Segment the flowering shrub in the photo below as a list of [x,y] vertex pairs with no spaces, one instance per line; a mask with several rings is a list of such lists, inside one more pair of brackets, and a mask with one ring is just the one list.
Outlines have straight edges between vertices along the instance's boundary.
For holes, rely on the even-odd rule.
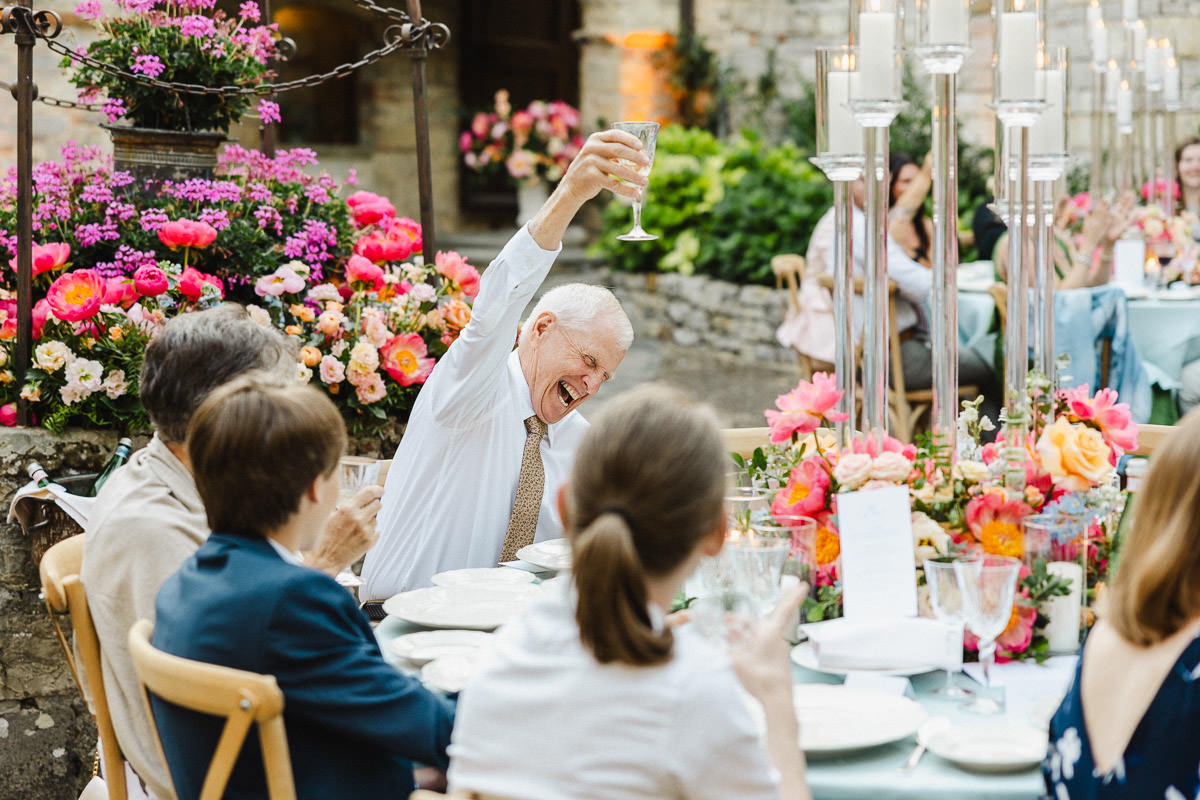
[[580,115],[577,109],[562,101],[533,101],[524,109],[513,112],[507,90],[496,91],[493,109],[475,113],[467,129],[460,134],[459,147],[467,167],[480,173],[505,173],[515,182],[543,180],[554,183],[562,177],[567,167],[583,146]]
[[[418,223],[398,217],[388,199],[360,190],[343,199],[336,195],[341,187],[325,174],[310,176],[302,168],[317,163],[310,150],[279,151],[274,159],[232,145],[223,154],[216,179],[163,184],[148,193],[127,193],[132,180],[92,149],[66,145],[62,160],[35,166],[33,364],[23,387],[16,386],[10,363],[17,328],[15,292],[15,177],[11,172],[0,189],[0,246],[8,250],[10,269],[0,274],[0,409],[24,393],[39,423],[56,431],[72,423],[140,429],[148,424],[136,392],[144,347],[165,319],[228,299],[246,303],[255,317],[295,338],[300,354],[299,374],[329,393],[342,410],[353,433],[362,434],[392,418],[403,422],[432,367],[470,319],[471,303],[479,289],[479,273],[457,253],[439,252],[428,266],[416,261],[424,246]],[[12,415],[0,410],[0,422],[13,423]]]
[[[100,0],[82,0],[76,7],[76,14],[93,22],[101,36],[87,47],[86,55],[124,71],[155,79],[217,87],[228,85],[255,86],[273,75],[266,65],[274,50],[275,24],[259,25],[261,10],[256,0],[242,2],[236,19],[215,8],[216,0],[115,0],[121,15],[106,16]],[[60,64],[79,91],[81,102],[104,102],[103,110],[110,122],[125,118],[138,127],[191,131],[225,131],[244,115],[252,102],[250,95],[182,94],[138,83],[64,57]],[[260,101],[260,113],[277,121],[278,109],[274,102]]]
[[[907,446],[892,438],[857,435],[841,448],[826,427],[839,416],[833,410],[841,396],[831,376],[819,373],[776,400],[777,409],[765,410],[772,444],[756,452],[747,467],[773,494],[769,508],[773,516],[802,515],[816,519],[818,531],[809,560],[816,565],[813,598],[805,603],[811,619],[840,615],[838,500],[839,493],[896,485],[908,486],[912,511],[916,582],[921,586],[923,561],[974,551],[1026,559],[1023,520],[1032,514],[1073,509],[1075,513],[1098,517],[1116,506],[1113,473],[1118,456],[1137,448],[1137,427],[1126,404],[1116,402],[1116,393],[1106,388],[1092,396],[1086,386],[1049,393],[1042,391],[1036,375],[1031,380],[1032,429],[1025,442],[1013,450],[1001,434],[994,443],[979,445],[979,434],[991,424],[978,418],[978,401],[965,404],[960,419],[960,453],[952,471],[945,470],[945,458],[930,442]],[[1044,655],[1047,645],[1037,630],[1048,622],[1038,609],[1048,598],[1069,592],[1066,581],[1048,574],[1045,563],[1034,562],[1023,568],[1010,624],[997,640],[1002,657]],[[1102,526],[1093,520],[1073,548],[1087,547],[1089,586],[1104,582],[1112,547]],[[1020,461],[1025,473],[1025,492],[1016,494],[1004,488],[1004,474],[1008,460]],[[976,649],[974,637],[967,635],[966,648]]]

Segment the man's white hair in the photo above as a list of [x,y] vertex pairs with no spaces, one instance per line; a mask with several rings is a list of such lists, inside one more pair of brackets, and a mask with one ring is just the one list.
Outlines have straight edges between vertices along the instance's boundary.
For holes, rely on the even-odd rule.
[[521,344],[526,341],[535,320],[544,312],[552,312],[560,324],[574,331],[585,331],[596,324],[604,325],[615,338],[617,346],[623,351],[627,351],[634,338],[632,325],[613,293],[604,287],[573,282],[550,290],[541,297],[522,325],[520,336]]

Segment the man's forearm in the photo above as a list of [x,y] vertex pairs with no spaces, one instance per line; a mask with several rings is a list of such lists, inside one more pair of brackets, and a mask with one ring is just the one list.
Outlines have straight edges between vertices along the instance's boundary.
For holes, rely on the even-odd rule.
[[559,246],[566,230],[585,201],[573,196],[565,185],[560,183],[548,200],[528,223],[528,230],[537,245],[545,250],[556,250]]

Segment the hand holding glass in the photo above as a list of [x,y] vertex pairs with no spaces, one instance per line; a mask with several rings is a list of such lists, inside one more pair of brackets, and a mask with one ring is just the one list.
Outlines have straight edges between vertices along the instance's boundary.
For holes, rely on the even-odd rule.
[[[660,126],[657,122],[615,122],[613,128],[633,135],[641,142],[649,163],[643,165],[621,159],[620,163],[644,176],[648,176],[653,164],[657,136]],[[657,235],[648,233],[641,227],[641,215],[645,190],[643,189],[633,201],[634,215],[634,228],[628,233],[616,237],[623,241],[646,241],[658,239]]]

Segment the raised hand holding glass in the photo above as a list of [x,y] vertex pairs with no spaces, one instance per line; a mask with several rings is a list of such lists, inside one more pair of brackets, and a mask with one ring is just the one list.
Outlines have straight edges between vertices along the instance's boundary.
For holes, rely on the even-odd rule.
[[[653,164],[657,136],[660,126],[657,122],[617,122],[612,125],[614,129],[624,131],[638,138],[648,159],[648,163],[642,165],[627,161],[620,162],[625,166],[647,177]],[[645,190],[643,189],[633,201],[634,215],[634,228],[628,233],[616,237],[623,241],[646,241],[658,239],[657,235],[648,233],[641,227],[641,215]]]

